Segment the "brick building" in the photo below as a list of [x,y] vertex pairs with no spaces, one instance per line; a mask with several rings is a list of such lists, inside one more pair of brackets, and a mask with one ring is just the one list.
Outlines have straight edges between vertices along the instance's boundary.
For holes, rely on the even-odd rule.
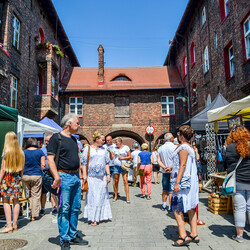
[[146,135],[145,130],[146,126],[150,124],[155,127],[155,132],[153,140],[154,144],[159,139],[163,138],[163,134],[169,131],[175,132],[176,127],[180,125],[184,120],[183,104],[181,100],[175,100],[183,86],[179,74],[176,68],[163,66],[157,67],[104,67],[104,51],[101,44],[98,49],[99,55],[99,68],[75,67],[65,73],[63,80],[64,90],[61,91],[61,100],[63,113],[75,113],[80,116],[81,128],[81,134],[90,142],[92,142],[92,134],[97,130],[104,133],[104,135],[121,136],[129,137],[141,143],[150,139]]
[[58,94],[58,90],[61,84],[60,80],[66,67],[79,66],[79,63],[61,23],[51,0],[28,0],[22,1],[16,0],[10,1],[4,0],[0,0],[0,103],[18,109],[20,115],[36,120],[39,120],[45,116],[58,120],[59,109]]
[[186,105],[189,106],[189,117],[192,117],[206,107],[217,95],[219,91],[229,102],[242,98],[250,94],[250,4],[249,0],[190,0],[179,25],[165,61],[164,65],[169,66],[176,66],[180,73],[185,86],[185,92],[181,92],[186,99]]

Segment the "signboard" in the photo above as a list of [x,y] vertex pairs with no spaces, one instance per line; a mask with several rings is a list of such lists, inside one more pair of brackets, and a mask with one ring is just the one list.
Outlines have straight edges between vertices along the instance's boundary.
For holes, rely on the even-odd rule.
[[152,125],[148,125],[145,130],[148,135],[152,135],[155,131],[155,129]]

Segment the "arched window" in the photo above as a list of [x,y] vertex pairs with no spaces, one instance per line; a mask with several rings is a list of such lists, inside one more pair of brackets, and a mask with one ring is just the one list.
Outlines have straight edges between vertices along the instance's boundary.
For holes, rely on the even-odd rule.
[[194,42],[192,42],[190,50],[192,51],[190,51],[191,59],[191,65],[192,67],[195,63],[195,47]]
[[187,74],[187,58],[188,57],[184,56],[183,61],[183,76],[184,78]]
[[125,76],[119,76],[115,77],[112,81],[130,81],[132,80]]
[[204,50],[203,56],[204,62],[204,75],[207,71],[208,73],[209,67],[209,59],[208,46],[206,46]]
[[44,32],[42,28],[39,28],[39,43],[44,43]]
[[206,101],[206,107],[207,107],[212,103],[211,99],[211,95],[209,93]]

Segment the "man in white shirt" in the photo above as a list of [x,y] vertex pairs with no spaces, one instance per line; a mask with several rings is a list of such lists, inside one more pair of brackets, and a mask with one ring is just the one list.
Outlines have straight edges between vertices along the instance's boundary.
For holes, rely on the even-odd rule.
[[172,163],[173,165],[172,158],[172,154],[176,148],[177,146],[173,144],[174,138],[172,134],[167,132],[164,136],[165,141],[164,145],[161,146],[158,151],[158,163],[161,168],[162,168],[162,185],[163,189],[162,196],[163,205],[162,206],[162,210],[165,211],[166,209],[166,205],[168,195],[169,197],[169,203],[171,206],[171,200],[172,196],[171,191],[170,179],[172,168]]
[[133,145],[134,149],[135,149],[131,154],[133,165],[134,182],[132,185],[134,187],[136,187],[137,179],[137,169],[138,159],[138,155],[141,151],[139,150],[139,146],[140,146],[138,142],[135,142]]
[[[113,140],[111,136],[107,136],[106,139],[106,144],[103,145],[103,147],[112,153],[113,153],[116,146],[113,142]],[[110,174],[112,178],[113,176],[113,171],[114,171],[113,169],[114,165],[113,160],[110,160],[109,164],[110,170]]]

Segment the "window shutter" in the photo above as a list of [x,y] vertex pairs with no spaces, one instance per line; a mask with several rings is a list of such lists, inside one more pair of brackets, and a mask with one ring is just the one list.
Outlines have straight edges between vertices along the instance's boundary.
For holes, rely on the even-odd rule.
[[225,18],[225,9],[224,0],[220,0],[220,8],[221,18],[221,22],[223,22]]

